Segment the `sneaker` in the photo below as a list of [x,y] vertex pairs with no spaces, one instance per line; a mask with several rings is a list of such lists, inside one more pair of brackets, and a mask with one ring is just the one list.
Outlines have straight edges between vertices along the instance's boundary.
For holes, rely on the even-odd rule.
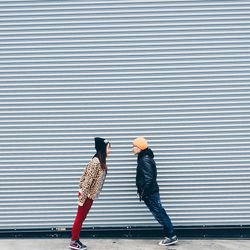
[[72,242],[71,240],[69,247],[70,249],[79,250],[87,250],[87,246],[81,243],[80,240],[73,240]]
[[170,238],[166,237],[161,241],[160,240],[159,245],[166,246],[172,245],[177,243],[178,241],[178,240],[177,236],[174,236]]

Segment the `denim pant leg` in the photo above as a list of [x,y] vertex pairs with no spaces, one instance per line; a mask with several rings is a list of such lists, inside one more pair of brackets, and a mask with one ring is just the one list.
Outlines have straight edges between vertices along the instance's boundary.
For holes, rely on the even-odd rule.
[[163,226],[164,230],[165,236],[169,237],[173,237],[175,235],[173,226],[171,221],[165,210],[162,206],[159,193],[156,193],[144,198],[144,201],[147,206],[156,220]]

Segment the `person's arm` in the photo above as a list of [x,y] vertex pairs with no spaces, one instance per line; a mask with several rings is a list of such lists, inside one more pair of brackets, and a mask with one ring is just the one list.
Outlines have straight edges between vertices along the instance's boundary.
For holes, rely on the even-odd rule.
[[142,171],[144,178],[144,183],[142,192],[141,196],[143,197],[149,195],[147,194],[151,192],[149,192],[152,185],[151,185],[153,181],[154,175],[154,173],[152,163],[149,158],[143,158],[141,162]]
[[91,160],[87,166],[81,178],[80,177],[79,192],[79,205],[82,206],[85,202],[88,196],[91,185],[97,173],[98,169],[98,164],[96,161],[92,160]]

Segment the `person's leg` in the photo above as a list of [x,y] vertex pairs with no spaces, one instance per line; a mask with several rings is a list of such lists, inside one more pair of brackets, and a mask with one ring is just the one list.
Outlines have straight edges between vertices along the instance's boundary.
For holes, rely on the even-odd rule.
[[173,226],[171,221],[165,210],[162,206],[160,199],[159,193],[155,193],[145,198],[144,201],[147,206],[155,218],[163,227],[165,236],[169,237],[170,238],[174,236],[175,236],[175,234]]
[[72,227],[72,238],[71,236],[72,241],[75,240],[79,240],[80,236],[80,232],[81,232],[82,225],[93,203],[93,200],[87,198],[83,206],[78,206],[78,209],[76,217],[74,223]]

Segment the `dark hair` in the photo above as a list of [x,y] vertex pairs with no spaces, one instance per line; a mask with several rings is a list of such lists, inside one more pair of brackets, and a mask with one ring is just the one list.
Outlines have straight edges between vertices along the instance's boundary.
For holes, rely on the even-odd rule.
[[99,149],[94,156],[95,157],[97,157],[98,158],[100,162],[101,168],[107,172],[106,157],[107,159],[106,148],[108,144],[110,147],[110,143],[108,143],[105,148]]

